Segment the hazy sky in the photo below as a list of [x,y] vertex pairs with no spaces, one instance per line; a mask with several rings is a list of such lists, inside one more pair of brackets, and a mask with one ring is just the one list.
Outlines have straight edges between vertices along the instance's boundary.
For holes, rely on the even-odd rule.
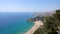
[[60,0],[0,0],[0,11],[47,11],[51,10],[60,9]]

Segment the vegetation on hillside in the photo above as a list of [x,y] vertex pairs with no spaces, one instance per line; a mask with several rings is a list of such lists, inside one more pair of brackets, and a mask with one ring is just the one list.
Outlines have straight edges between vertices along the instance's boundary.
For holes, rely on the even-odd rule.
[[[58,34],[60,27],[60,10],[56,10],[54,14],[51,16],[45,16],[45,20],[43,28],[43,33],[46,34]],[[41,29],[39,29],[35,32],[33,33],[36,34],[40,34],[41,30],[40,32]],[[57,31],[58,31],[58,32],[57,33]]]

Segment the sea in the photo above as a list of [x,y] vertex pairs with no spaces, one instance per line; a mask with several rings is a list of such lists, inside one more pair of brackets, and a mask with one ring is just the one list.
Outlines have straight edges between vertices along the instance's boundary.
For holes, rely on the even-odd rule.
[[32,18],[33,17],[32,13],[33,14],[32,12],[0,12],[0,34],[23,34],[27,32],[34,24],[33,22],[27,22],[28,17],[29,18]]

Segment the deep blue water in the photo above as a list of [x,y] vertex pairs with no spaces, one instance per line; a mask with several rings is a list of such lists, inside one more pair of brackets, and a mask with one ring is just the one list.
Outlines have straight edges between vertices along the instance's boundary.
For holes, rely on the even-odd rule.
[[0,12],[0,34],[15,34],[15,33],[19,34],[23,34],[31,28],[34,24],[34,23],[30,22],[32,23],[29,22],[28,24],[26,20],[29,18],[33,17],[31,12]]

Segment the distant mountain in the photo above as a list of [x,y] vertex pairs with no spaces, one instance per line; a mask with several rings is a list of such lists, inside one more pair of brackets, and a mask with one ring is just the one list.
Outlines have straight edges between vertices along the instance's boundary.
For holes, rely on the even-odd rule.
[[33,16],[33,18],[29,18],[28,17],[27,22],[39,21],[40,19],[40,21],[44,21],[44,16],[52,16],[53,13],[56,13],[54,12],[42,12],[44,13],[40,12],[38,13],[33,13],[34,18]]
[[54,13],[56,12],[52,11],[50,12],[41,12],[37,13],[39,12],[33,14],[33,16],[50,16]]

